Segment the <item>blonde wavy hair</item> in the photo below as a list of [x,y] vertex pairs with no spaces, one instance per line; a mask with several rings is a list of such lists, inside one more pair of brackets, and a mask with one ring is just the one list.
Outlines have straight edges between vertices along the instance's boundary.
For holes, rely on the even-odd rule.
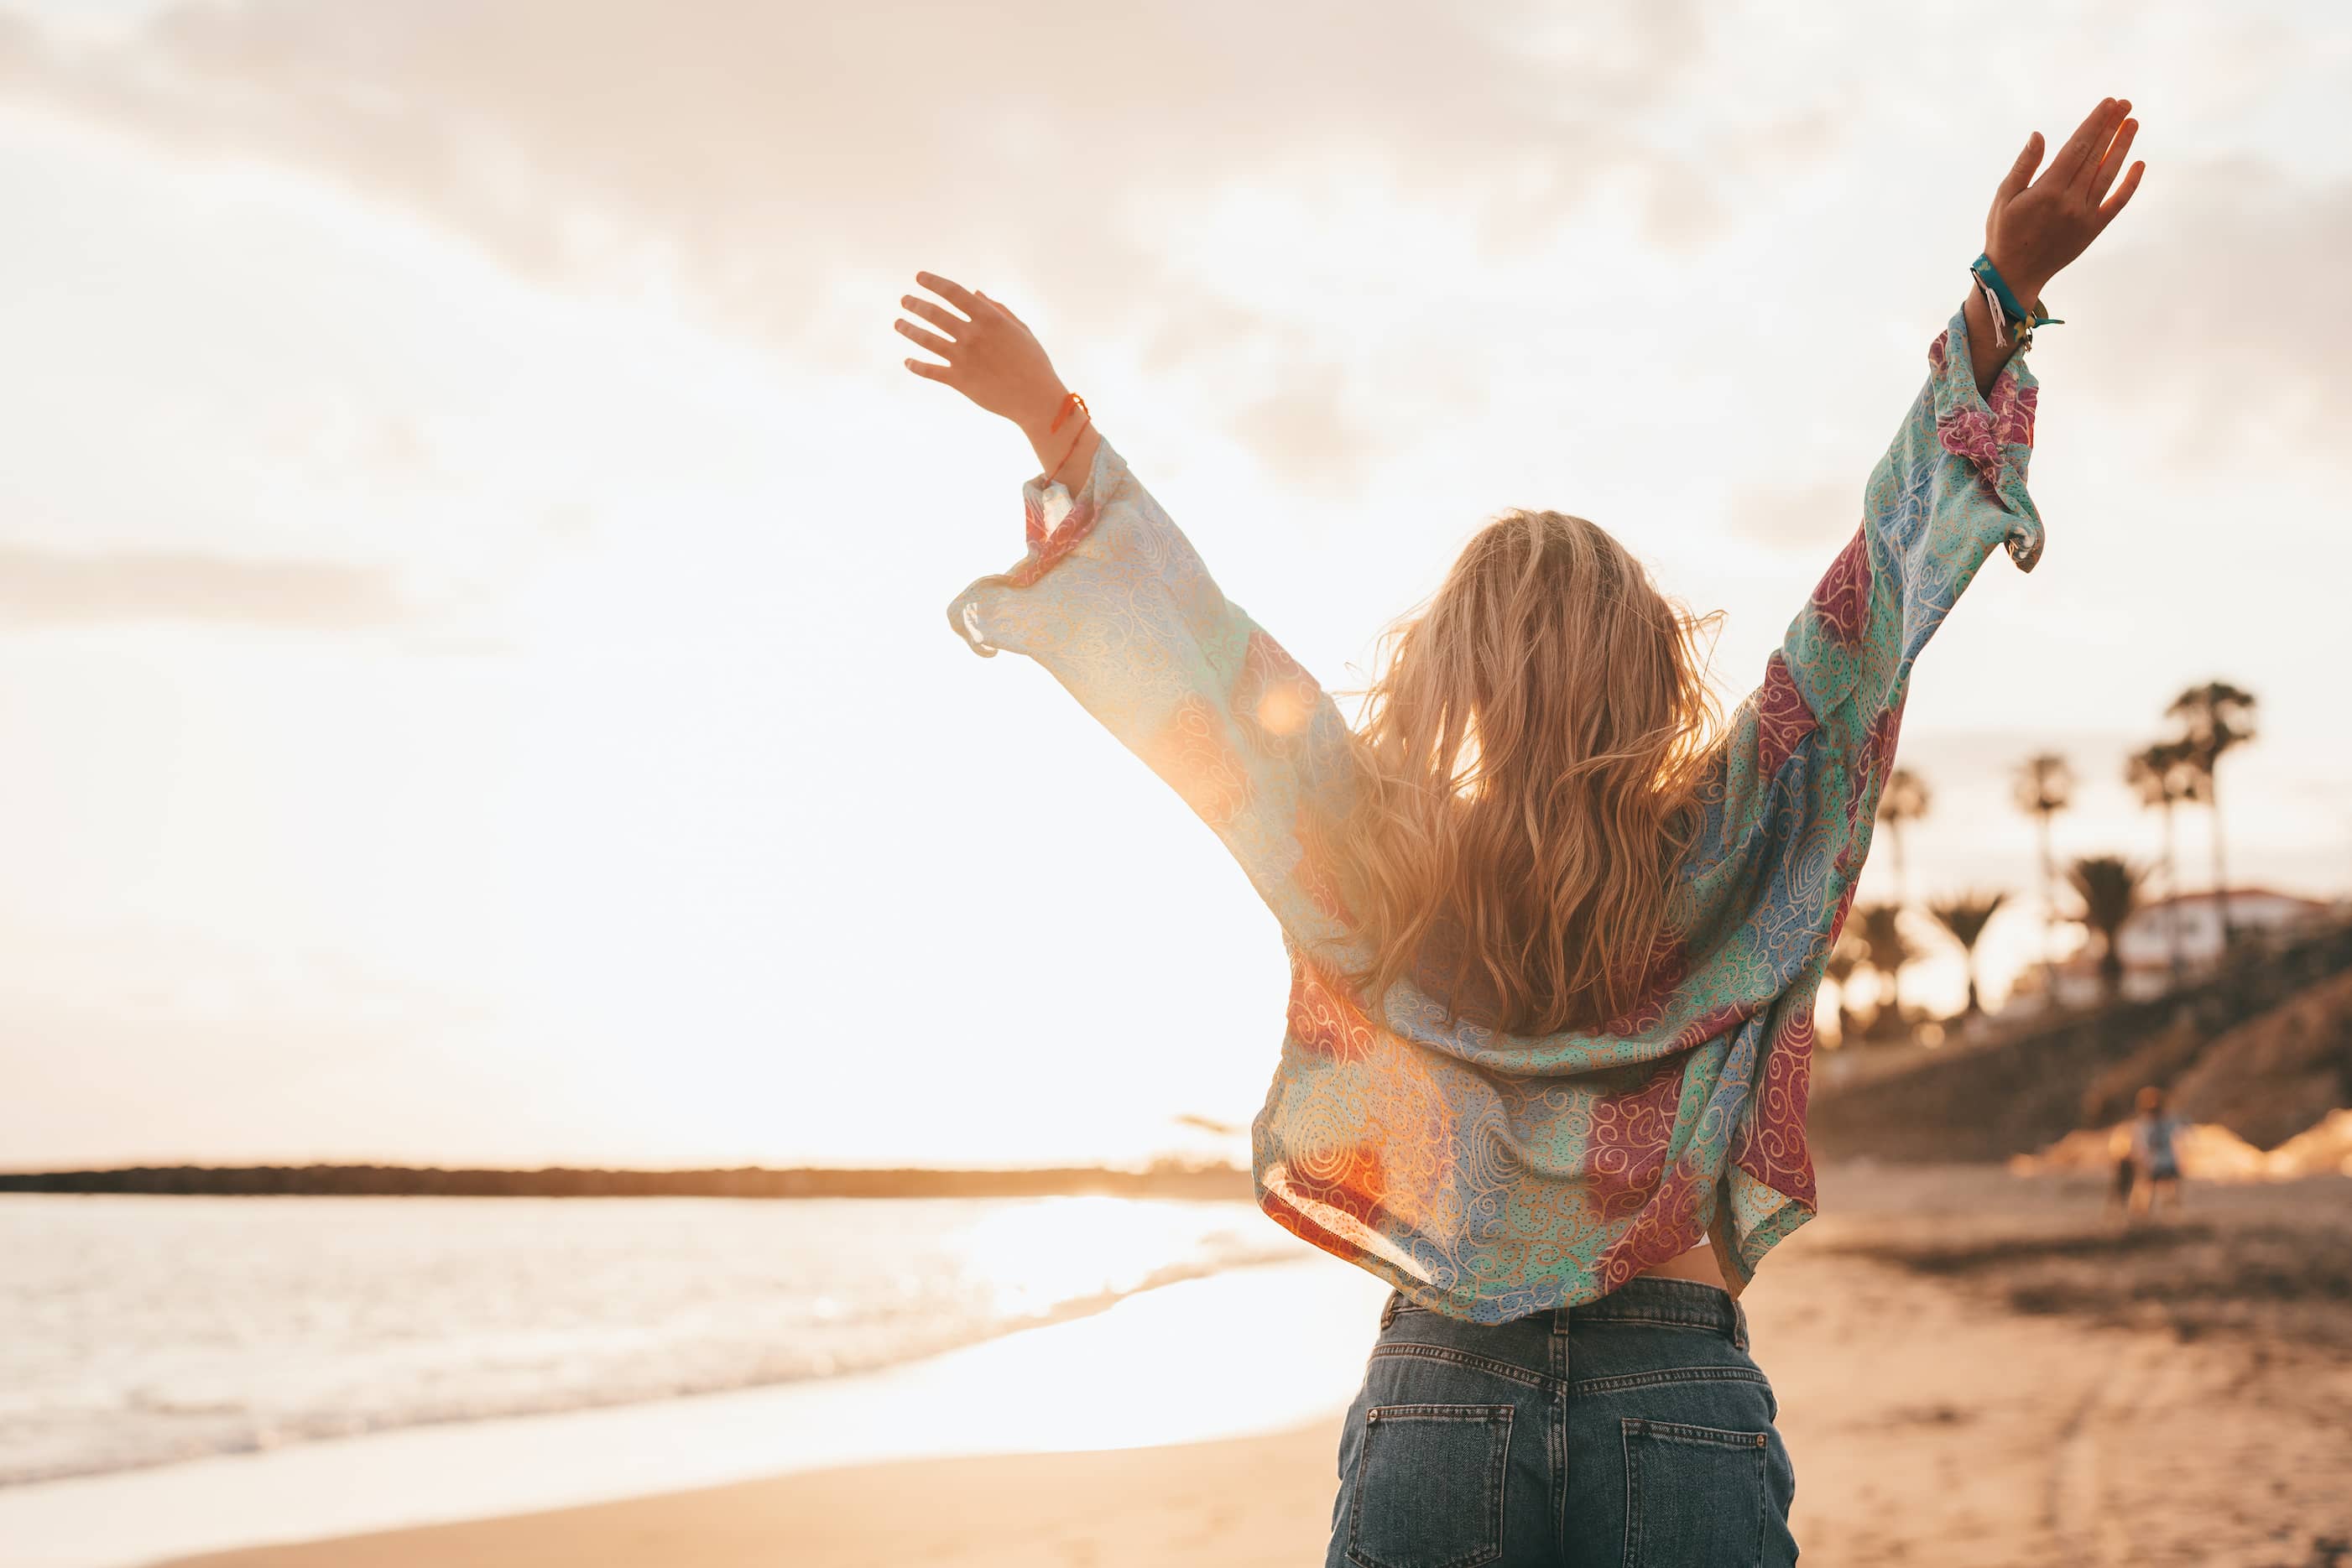
[[1348,977],[1371,998],[1410,974],[1449,1009],[1513,1034],[1598,1029],[1633,1007],[1662,949],[1675,874],[1694,837],[1696,779],[1720,728],[1720,712],[1706,681],[1704,638],[1717,624],[1660,594],[1636,559],[1598,525],[1557,512],[1511,510],[1472,538],[1433,598],[1391,627],[1354,739],[1366,787],[1337,834],[1361,886],[1354,915],[1375,951],[1368,968]]

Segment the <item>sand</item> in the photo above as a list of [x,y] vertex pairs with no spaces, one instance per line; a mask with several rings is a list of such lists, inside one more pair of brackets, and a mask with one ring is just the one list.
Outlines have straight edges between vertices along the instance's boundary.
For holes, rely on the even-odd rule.
[[[1794,1525],[1807,1564],[2201,1563],[2220,1568],[2329,1568],[2352,1552],[2352,1182],[2336,1177],[2275,1186],[2191,1190],[2191,1212],[2160,1228],[2121,1234],[2100,1220],[2095,1183],[1976,1170],[1830,1172],[1826,1216],[1782,1249],[1748,1297],[1758,1357],[1774,1381],[1800,1481]],[[217,1568],[368,1568],[396,1563],[844,1567],[911,1564],[1300,1564],[1319,1562],[1335,1479],[1336,1413],[1286,1433],[1175,1447],[884,1462],[550,1512],[186,1560]]]

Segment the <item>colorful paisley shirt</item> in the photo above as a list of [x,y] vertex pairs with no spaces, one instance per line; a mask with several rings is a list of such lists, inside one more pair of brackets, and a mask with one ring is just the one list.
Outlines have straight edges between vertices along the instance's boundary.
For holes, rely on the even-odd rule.
[[2037,391],[2031,372],[2013,358],[1987,398],[1976,390],[1962,314],[1929,347],[1929,376],[1866,483],[1859,528],[1794,620],[1707,766],[1700,836],[1673,896],[1670,938],[1641,1003],[1597,1032],[1522,1036],[1488,1029],[1407,978],[1369,1008],[1338,977],[1369,956],[1344,895],[1350,878],[1311,849],[1355,800],[1356,765],[1342,715],[1301,667],[1216,586],[1190,544],[1107,441],[1065,513],[1062,486],[1024,485],[1027,553],[1010,571],[977,580],[949,605],[950,622],[982,654],[1010,649],[1039,662],[1192,807],[1239,862],[1282,929],[1293,977],[1278,1067],[1252,1134],[1258,1203],[1286,1228],[1391,1282],[1417,1304],[1486,1323],[1594,1299],[1706,1239],[1735,1291],[1817,1206],[1805,1125],[1817,987],[1862,869],[1916,657],[1995,545],[2030,570],[2043,536],[2025,484]]

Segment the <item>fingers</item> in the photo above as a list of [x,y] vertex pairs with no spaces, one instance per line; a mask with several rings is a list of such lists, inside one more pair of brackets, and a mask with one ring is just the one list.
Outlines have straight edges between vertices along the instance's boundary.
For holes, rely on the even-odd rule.
[[2023,192],[2031,183],[2034,171],[2039,165],[2042,155],[2043,141],[2041,132],[2035,131],[2031,136],[2027,143],[1998,187],[1996,203],[2003,204]]
[[2084,189],[2095,179],[2110,145],[2127,118],[2131,105],[2129,99],[2113,99],[2092,139],[2089,147],[2071,178],[2077,187]]
[[2127,204],[2139,183],[2146,166],[2144,161],[2133,163],[2117,189],[2098,210],[2099,224],[2102,230]]
[[974,295],[951,280],[929,272],[919,272],[915,277],[919,284],[940,295],[968,317],[977,317],[981,312],[982,303]]
[[2095,148],[2104,146],[2112,132],[2117,100],[2104,98],[2052,161],[2049,176],[2068,183],[2077,180],[2092,159]]
[[954,346],[950,341],[929,331],[901,319],[893,323],[896,330],[919,345],[952,362]]
[[912,294],[900,297],[901,308],[940,329],[938,333],[902,319],[894,322],[894,330],[948,362],[944,365],[910,357],[903,361],[908,372],[945,384],[955,385],[956,357],[967,331],[991,311],[1002,312],[1003,308],[941,276],[919,271],[915,280],[964,314],[961,315]]
[[952,337],[972,323],[927,300],[909,295],[903,296],[900,302],[903,308],[930,322]]
[[2126,156],[2138,127],[2137,120],[2127,118],[2124,121],[2093,177],[2088,192],[2089,199],[2095,204],[2103,200],[2126,165]]

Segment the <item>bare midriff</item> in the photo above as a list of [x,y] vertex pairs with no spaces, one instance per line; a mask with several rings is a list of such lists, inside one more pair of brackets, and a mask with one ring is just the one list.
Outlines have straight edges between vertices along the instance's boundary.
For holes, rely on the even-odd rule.
[[1719,1289],[1727,1289],[1712,1245],[1703,1245],[1643,1270],[1640,1276],[1689,1281],[1710,1285]]

